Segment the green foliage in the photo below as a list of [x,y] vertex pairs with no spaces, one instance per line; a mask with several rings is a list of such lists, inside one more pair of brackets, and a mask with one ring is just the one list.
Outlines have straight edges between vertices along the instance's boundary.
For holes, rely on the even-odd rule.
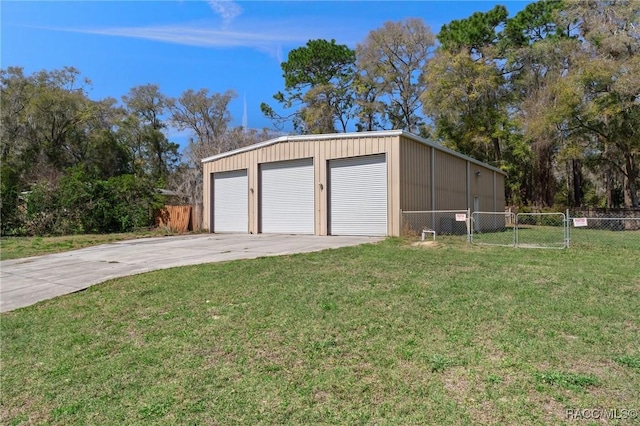
[[633,356],[629,355],[625,355],[614,358],[614,361],[621,365],[634,369],[640,372],[640,355]]
[[128,94],[122,97],[128,116],[123,132],[134,161],[133,169],[136,174],[144,174],[156,181],[166,181],[169,174],[177,165],[179,157],[178,152],[179,145],[169,141],[163,131],[167,127],[161,118],[171,105],[169,99],[161,93],[157,85],[148,84],[142,86],[138,86],[131,89]]
[[333,133],[336,129],[336,123],[340,124],[342,131],[346,131],[348,121],[353,115],[354,90],[352,83],[355,76],[355,52],[347,46],[336,44],[335,40],[330,41],[320,39],[308,41],[306,45],[289,52],[288,59],[281,64],[285,81],[285,93],[279,92],[273,96],[285,109],[296,108],[291,116],[282,116],[266,103],[261,103],[261,111],[278,126],[291,120],[296,131],[303,133]]
[[24,230],[27,235],[40,235],[62,233],[73,233],[68,229],[62,229],[62,223],[67,213],[66,211],[58,211],[55,189],[49,184],[43,181],[33,185],[31,190],[25,196],[25,207]]
[[525,46],[536,41],[567,35],[564,28],[556,22],[557,12],[563,9],[564,5],[564,0],[544,0],[528,4],[525,8],[513,17],[507,20],[501,42],[506,43],[505,48],[509,48]]
[[504,131],[510,126],[508,117],[506,93],[504,89],[505,81],[498,66],[493,61],[475,60],[466,53],[461,51],[456,53],[441,51],[437,57],[430,61],[426,68],[425,79],[430,90],[424,92],[423,97],[425,113],[429,113],[436,120],[436,134],[455,150],[486,162],[495,162],[496,166],[501,164],[503,146],[510,136],[509,132]]
[[20,224],[18,203],[19,199],[19,177],[17,172],[11,167],[3,163],[0,167],[0,223],[2,235],[9,235],[19,233],[19,228]]
[[448,357],[437,354],[431,356],[429,360],[431,365],[431,372],[435,373],[439,373],[444,371],[451,367],[456,365],[456,362]]
[[26,199],[25,231],[29,235],[63,235],[68,234],[126,232],[134,229],[153,225],[155,214],[162,206],[162,201],[150,181],[130,175],[121,175],[104,180],[93,178],[78,168],[71,170],[54,185],[43,182],[34,186]]
[[460,20],[455,20],[447,25],[443,25],[440,32],[437,37],[443,48],[448,51],[455,52],[464,49],[470,52],[478,52],[483,48],[497,41],[497,36],[496,29],[499,25],[504,24],[507,18],[508,14],[506,7],[501,5],[497,5],[491,10],[485,13],[481,12],[475,12],[468,18]]
[[424,78],[428,85],[422,96],[424,112],[433,119],[437,138],[444,144],[481,160],[494,163],[508,172],[507,188],[508,203],[543,207],[561,203],[567,206],[598,205],[634,207],[640,205],[640,168],[637,161],[640,137],[640,107],[637,100],[640,89],[640,36],[636,29],[640,21],[637,3],[627,1],[613,2],[566,2],[559,0],[542,0],[528,5],[514,17],[508,18],[505,7],[498,6],[486,13],[476,12],[467,19],[457,20],[443,26],[438,36],[442,46],[425,67]]
[[2,235],[23,234],[32,235],[122,231],[153,224],[153,214],[158,202],[154,187],[168,180],[179,160],[178,145],[169,141],[164,133],[166,126],[162,117],[168,110],[169,101],[154,84],[132,88],[123,99],[124,107],[119,107],[113,97],[98,101],[89,99],[86,88],[91,84],[73,67],[24,75],[22,68],[12,67],[0,72],[2,99],[0,135],[0,152],[2,156]]
[[290,52],[286,61],[281,64],[285,81],[285,90],[298,91],[306,87],[328,84],[336,80],[351,78],[352,66],[355,61],[355,52],[345,45],[338,45],[334,39],[330,41],[320,39],[307,41],[306,46],[295,49]]
[[111,219],[103,221],[103,232],[125,232],[141,227],[147,227],[153,225],[155,214],[163,205],[163,201],[150,181],[139,179],[132,175],[122,175],[110,179],[105,182],[105,190],[110,196],[109,205],[104,205],[104,215],[100,216]]
[[597,386],[600,382],[596,376],[556,371],[549,371],[547,372],[539,372],[535,374],[535,377],[538,382],[550,385],[555,385],[572,390],[582,390],[589,387]]

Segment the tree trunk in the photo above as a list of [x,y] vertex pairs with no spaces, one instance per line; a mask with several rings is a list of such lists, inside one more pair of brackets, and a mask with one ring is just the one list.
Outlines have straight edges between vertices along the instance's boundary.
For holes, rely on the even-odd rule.
[[556,186],[555,185],[553,173],[553,161],[552,146],[548,144],[548,146],[537,149],[537,156],[535,168],[535,177],[534,198],[535,204],[541,207],[549,206],[553,204]]
[[574,207],[581,207],[583,202],[583,191],[582,187],[583,179],[581,168],[581,162],[576,159],[572,160],[573,190],[573,195]]
[[606,208],[608,209],[613,207],[612,189],[611,180],[612,179],[610,166],[609,168],[608,166],[607,169],[605,173],[605,184],[606,204]]
[[494,155],[494,160],[495,162],[498,167],[501,163],[501,153],[500,142],[499,138],[495,137],[494,139],[493,137]]
[[636,181],[638,178],[638,171],[635,165],[634,159],[634,155],[630,153],[625,153],[625,168],[624,199],[626,208],[635,207],[639,207],[637,190]]

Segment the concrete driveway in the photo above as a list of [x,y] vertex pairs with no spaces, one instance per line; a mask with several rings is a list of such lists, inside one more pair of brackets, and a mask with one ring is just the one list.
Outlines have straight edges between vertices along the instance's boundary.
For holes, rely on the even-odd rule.
[[141,239],[118,242],[61,253],[0,262],[0,313],[34,304],[40,301],[75,292],[110,279],[171,267],[307,252],[380,241],[382,238],[368,237],[330,236],[326,237],[295,235],[202,234],[198,235]]

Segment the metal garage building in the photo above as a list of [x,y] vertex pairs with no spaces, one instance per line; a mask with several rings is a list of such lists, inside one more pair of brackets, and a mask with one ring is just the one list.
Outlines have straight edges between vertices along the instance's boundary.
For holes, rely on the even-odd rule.
[[204,179],[204,226],[212,232],[279,233],[329,235],[401,235],[401,211],[471,209],[475,211],[502,211],[505,205],[504,173],[498,169],[404,131],[366,132],[282,137],[203,159]]

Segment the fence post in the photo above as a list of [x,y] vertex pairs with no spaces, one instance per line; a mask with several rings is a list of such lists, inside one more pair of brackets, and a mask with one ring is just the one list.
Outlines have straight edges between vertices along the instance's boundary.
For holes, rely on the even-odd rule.
[[472,222],[471,214],[471,210],[469,207],[467,210],[467,242],[470,243],[471,243],[471,235],[473,223]]
[[514,236],[514,247],[518,247],[519,245],[519,213],[516,213],[514,217],[514,227],[515,231]]
[[571,239],[571,221],[569,209],[567,207],[566,211],[565,226],[565,236],[566,234],[565,241],[565,247],[568,248],[570,247]]
[[399,237],[402,237],[404,233],[404,229],[403,224],[404,226],[403,219],[403,211],[404,210],[400,209],[400,217],[399,222],[400,226],[399,233],[400,234]]

